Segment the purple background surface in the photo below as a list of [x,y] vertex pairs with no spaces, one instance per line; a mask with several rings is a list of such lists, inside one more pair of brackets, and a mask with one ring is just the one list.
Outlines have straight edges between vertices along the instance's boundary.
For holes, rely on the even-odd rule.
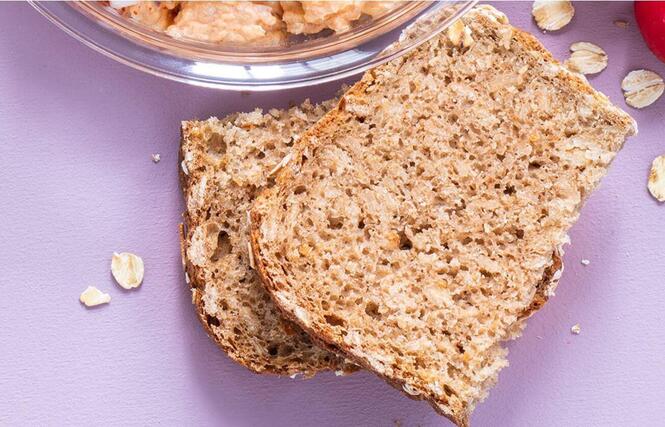
[[[343,378],[324,373],[308,381],[255,375],[234,364],[208,339],[195,318],[180,264],[177,231],[182,205],[177,176],[177,151],[180,120],[287,104],[308,95],[320,100],[336,92],[337,85],[267,94],[241,94],[196,88],[143,74],[101,56],[61,32],[25,4],[0,3],[0,11],[0,243],[0,425],[60,425],[64,424],[277,426],[310,425],[428,426],[449,424],[423,403],[410,400],[367,372]],[[531,320],[522,339],[509,344],[511,366],[502,372],[499,383],[472,416],[475,425],[547,426],[576,425],[662,425],[665,403],[665,208],[647,195],[646,180],[652,158],[665,152],[665,97],[643,111],[630,110],[640,126],[640,135],[630,140],[597,192],[592,195],[571,235],[573,243],[564,257],[567,267],[556,296]],[[538,34],[558,58],[565,59],[570,42],[588,41],[600,44],[609,54],[609,68],[590,82],[624,107],[619,81],[631,69],[646,67],[665,76],[665,66],[647,51],[636,29],[630,3],[578,3],[574,22],[558,34]],[[112,251],[132,251],[143,256],[146,267],[145,283],[138,291],[124,291],[113,282],[109,268]],[[83,288],[93,284],[113,295],[111,304],[87,310],[76,301]],[[499,4],[517,26],[537,32],[530,18],[530,2]],[[619,29],[612,24],[618,17],[630,21],[629,29]],[[579,337],[569,332],[575,322],[583,329]],[[150,153],[160,153],[163,161],[153,165]],[[584,257],[592,261],[588,267],[579,264]]]

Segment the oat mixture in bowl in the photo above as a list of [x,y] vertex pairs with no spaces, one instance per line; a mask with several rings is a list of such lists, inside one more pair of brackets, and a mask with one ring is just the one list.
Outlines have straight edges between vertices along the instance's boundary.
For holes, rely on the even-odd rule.
[[231,1],[217,2],[165,1],[90,1],[68,2],[31,1],[32,5],[47,18],[68,33],[99,52],[132,67],[158,76],[205,87],[253,91],[305,86],[352,76],[404,54],[442,31],[472,8],[477,0],[411,1],[375,1],[345,0],[341,1]]
[[122,15],[154,30],[162,32],[179,39],[190,39],[218,43],[249,43],[273,45],[283,43],[289,35],[316,34],[326,30],[337,32],[349,31],[358,20],[377,18],[391,9],[399,6],[400,1],[382,1],[345,0],[339,1],[215,1],[208,2],[194,1],[112,1],[107,3]]

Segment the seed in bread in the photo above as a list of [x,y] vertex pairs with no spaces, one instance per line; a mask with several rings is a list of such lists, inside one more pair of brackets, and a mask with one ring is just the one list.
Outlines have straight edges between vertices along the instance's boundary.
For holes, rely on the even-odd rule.
[[397,60],[370,71],[344,96],[339,105],[305,133],[294,148],[292,160],[276,176],[277,185],[258,196],[252,211],[252,246],[257,269],[277,305],[310,334],[326,342],[413,397],[429,401],[437,411],[464,427],[476,403],[483,399],[507,361],[503,341],[519,336],[528,317],[552,295],[561,273],[561,246],[567,242],[567,231],[577,219],[583,200],[592,192],[627,137],[636,131],[634,121],[584,80],[555,61],[534,37],[514,28],[486,6],[462,18],[476,41],[466,49],[459,49],[443,34]]
[[181,177],[186,207],[184,218],[186,229],[182,241],[186,280],[192,289],[192,299],[201,322],[213,340],[237,362],[256,372],[265,372],[286,375],[302,374],[309,376],[321,370],[345,370],[350,368],[342,359],[318,347],[294,324],[283,319],[258,280],[249,246],[248,229],[250,204],[258,190],[272,182],[271,176],[288,162],[288,154],[295,139],[337,102],[329,101],[317,106],[308,103],[286,110],[272,110],[265,115],[260,111],[233,115],[222,120],[190,121],[182,124]]

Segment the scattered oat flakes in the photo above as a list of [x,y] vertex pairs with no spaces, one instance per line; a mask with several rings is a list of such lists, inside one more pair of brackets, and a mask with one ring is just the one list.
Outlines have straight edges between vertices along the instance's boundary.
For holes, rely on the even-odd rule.
[[288,153],[268,174],[269,178],[270,177],[274,175],[291,161],[292,157],[292,153]]
[[584,74],[592,74],[599,73],[607,67],[608,59],[606,52],[600,47],[594,44],[587,42],[578,42],[570,45],[571,56],[565,63],[566,67],[572,71]]
[[665,202],[665,155],[657,156],[653,161],[648,180],[648,187],[649,191],[654,198],[661,202]]
[[119,254],[114,252],[111,264],[111,271],[117,283],[122,287],[126,289],[131,289],[140,286],[142,282],[144,274],[144,267],[143,260],[138,256],[134,254],[125,252]]
[[161,159],[161,155],[158,153],[154,153],[156,154],[152,154],[152,161],[155,163],[159,163]]
[[470,28],[466,27],[461,20],[457,20],[447,28],[447,35],[449,39],[453,45],[458,46],[468,47],[472,45],[474,41],[473,37],[472,37]]
[[532,14],[539,28],[549,31],[555,31],[560,29],[567,25],[570,22],[574,15],[574,8],[571,2],[567,0],[535,0],[532,7]]
[[462,40],[464,28],[464,23],[458,19],[450,25],[447,29],[447,35],[449,39],[453,45],[460,45]]
[[655,102],[662,95],[665,90],[665,84],[662,78],[654,72],[642,69],[632,71],[624,78],[621,85],[624,92],[624,96],[628,105],[632,107],[640,109],[648,106]]
[[580,261],[582,265],[587,266],[590,264],[590,260],[586,259],[583,259]]
[[97,305],[109,303],[112,297],[108,294],[104,293],[95,287],[93,286],[88,286],[83,292],[80,296],[79,301],[88,307],[98,306]]
[[579,335],[581,331],[581,328],[579,324],[576,324],[571,327],[571,333],[576,334],[574,335]]
[[622,20],[616,20],[615,19],[614,24],[616,27],[624,29],[628,27],[628,21]]

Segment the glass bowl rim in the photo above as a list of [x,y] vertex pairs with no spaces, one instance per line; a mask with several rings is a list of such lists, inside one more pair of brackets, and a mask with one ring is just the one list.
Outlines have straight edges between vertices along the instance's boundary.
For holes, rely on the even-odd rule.
[[[136,69],[168,79],[204,87],[246,91],[265,91],[313,85],[352,76],[402,55],[433,37],[473,7],[478,0],[454,1],[424,1],[408,2],[409,9],[399,7],[362,28],[360,36],[352,30],[304,45],[291,49],[276,48],[240,49],[176,40],[167,35],[150,30],[117,15],[114,21],[100,22],[82,13],[80,6],[89,2],[57,2],[32,0],[30,4],[40,13],[67,33],[91,48],[117,61]],[[408,41],[398,48],[386,53],[380,51],[370,58],[328,69],[334,61],[349,61],[349,52],[361,51],[365,41],[372,43],[376,36],[402,28],[421,17],[454,5],[457,10],[421,37]],[[160,40],[158,44],[141,44],[146,40]],[[296,69],[295,77],[283,75]],[[312,50],[318,53],[314,59],[308,56]],[[358,41],[362,42],[357,46],[349,45]],[[245,77],[230,78],[232,74]],[[282,78],[271,78],[271,73]],[[100,6],[95,9],[86,9],[99,12]],[[169,47],[173,52],[166,52]]]

